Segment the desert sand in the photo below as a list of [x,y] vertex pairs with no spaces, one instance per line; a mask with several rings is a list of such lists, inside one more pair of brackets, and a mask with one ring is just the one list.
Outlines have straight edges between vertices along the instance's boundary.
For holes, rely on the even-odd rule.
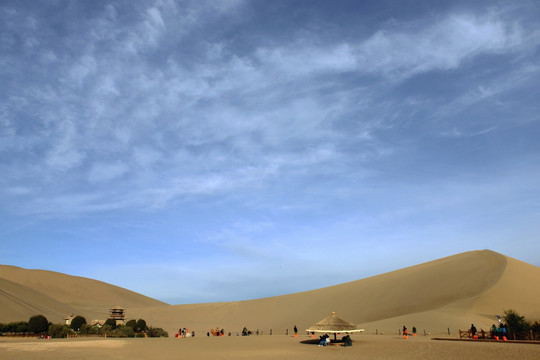
[[172,338],[150,339],[64,339],[42,340],[0,340],[0,358],[27,360],[39,358],[44,360],[53,359],[99,359],[103,360],[112,359],[207,359],[327,359],[451,359],[514,359],[527,360],[538,359],[540,355],[540,345],[528,344],[454,342],[430,340],[430,338],[422,336],[405,340],[399,336],[385,335],[354,335],[353,347],[332,346],[322,347],[312,344],[306,344],[307,336],[296,338],[289,336],[266,336],[235,337],[200,337],[181,339]]
[[[30,270],[6,265],[0,266],[0,322],[24,320],[35,314],[43,314],[52,322],[63,322],[63,318],[71,313],[84,316],[89,320],[107,318],[109,308],[119,305],[126,309],[127,319],[145,319],[150,326],[160,327],[169,332],[170,339],[83,339],[19,340],[0,338],[0,358],[29,359],[39,351],[40,358],[120,358],[153,358],[156,353],[163,359],[183,357],[194,358],[311,358],[368,358],[372,359],[413,358],[523,358],[540,358],[540,345],[451,342],[430,340],[434,336],[458,337],[458,330],[468,329],[473,322],[478,329],[488,330],[505,309],[514,309],[533,322],[540,319],[540,268],[489,250],[482,250],[463,253],[364,279],[320,289],[286,295],[247,301],[182,305],[170,305],[137,293],[99,281],[42,270]],[[303,330],[334,312],[339,316],[365,329],[363,334],[353,336],[354,344],[351,348],[338,347],[322,348],[301,342],[308,339]],[[405,341],[398,334],[403,325],[417,328],[420,336]],[[174,334],[181,326],[197,333],[194,339],[175,339]],[[215,327],[223,328],[234,336],[206,338],[206,332]],[[235,337],[244,326],[253,331],[259,330],[263,336]],[[294,325],[298,327],[301,336],[295,339],[290,336]]]

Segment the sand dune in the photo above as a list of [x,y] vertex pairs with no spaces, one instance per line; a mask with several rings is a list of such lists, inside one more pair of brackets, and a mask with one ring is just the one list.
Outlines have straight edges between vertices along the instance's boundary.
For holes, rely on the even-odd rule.
[[[396,331],[404,325],[411,326],[433,333],[444,333],[449,328],[456,332],[459,327],[464,329],[474,322],[480,327],[488,328],[494,320],[496,314],[501,314],[504,309],[513,308],[528,316],[540,319],[540,312],[536,304],[540,301],[539,292],[530,285],[540,280],[540,268],[485,250],[464,253],[373,277],[321,289],[282,296],[239,302],[171,306],[161,312],[140,310],[148,318],[153,312],[155,321],[171,329],[177,325],[188,324],[197,328],[224,326],[233,330],[245,326],[249,328],[282,333],[296,324],[300,329],[304,329],[335,311],[342,317],[371,331]],[[515,277],[524,278],[519,291],[506,292]],[[489,299],[491,292],[496,292],[498,297],[494,302]]]
[[[0,312],[0,321],[5,322],[19,320],[27,320],[30,316],[40,313],[44,314],[50,321],[61,322],[63,318],[71,313],[84,315],[89,319],[105,319],[108,314],[108,309],[118,304],[126,308],[150,306],[162,306],[167,304],[132,291],[96,280],[44,270],[30,270],[12,266],[0,265],[0,304],[2,308]],[[8,306],[11,311],[6,311]]]
[[[120,304],[127,309],[129,318],[145,318],[150,325],[162,327],[172,333],[181,326],[205,334],[208,329],[218,326],[234,333],[245,326],[253,330],[258,329],[267,333],[282,334],[296,324],[301,331],[335,311],[339,316],[363,327],[370,332],[396,332],[404,325],[417,327],[420,332],[445,333],[449,327],[455,333],[458,328],[465,329],[473,322],[480,328],[488,328],[505,309],[513,308],[531,320],[540,320],[540,289],[534,285],[540,283],[540,268],[487,250],[464,253],[376,276],[330,287],[287,295],[247,301],[184,305],[168,305],[132,292],[93,280],[44,271],[32,270],[0,266],[0,277],[27,288],[26,293],[20,289],[13,288],[9,306],[13,310],[31,297],[34,305],[46,298],[53,314],[52,298],[55,302],[54,315],[58,315],[58,303],[75,308],[85,315],[84,311],[95,311],[101,305],[105,315],[109,306]],[[1,308],[0,321],[14,318]],[[0,291],[0,300],[2,305],[9,302]]]
[[28,320],[29,317],[36,314],[46,314],[57,319],[61,319],[70,312],[74,312],[75,309],[35,290],[2,278],[0,278],[0,305],[2,309],[1,314],[4,321]]

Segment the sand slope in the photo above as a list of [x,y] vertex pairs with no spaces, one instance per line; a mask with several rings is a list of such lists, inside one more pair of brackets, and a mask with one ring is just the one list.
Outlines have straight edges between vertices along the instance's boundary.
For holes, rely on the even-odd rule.
[[[540,282],[540,268],[512,259],[491,251],[485,250],[464,253],[373,277],[321,289],[276,297],[239,302],[182,305],[172,306],[162,311],[141,308],[140,313],[169,329],[185,326],[203,329],[218,326],[227,328],[234,332],[244,327],[282,333],[296,324],[299,329],[305,329],[335,311],[341,317],[359,325],[369,331],[396,331],[404,325],[433,333],[445,333],[449,327],[452,331],[468,328],[472,322],[487,329],[504,309],[512,308],[525,315],[531,320],[540,319],[540,292],[533,284]],[[519,282],[514,282],[514,278],[520,278]]]
[[67,305],[62,303],[50,297],[30,288],[5,279],[0,278],[0,303],[2,318],[10,321],[23,320],[28,320],[29,317],[36,314],[46,314],[57,319],[61,319],[66,315],[76,310]]
[[[540,281],[540,268],[488,250],[463,253],[373,277],[325,288],[282,296],[247,301],[184,305],[168,305],[135,293],[98,281],[39,270],[28,270],[0,265],[0,277],[10,282],[0,282],[0,290],[10,289],[10,298],[0,291],[0,321],[14,320],[12,314],[29,314],[23,320],[31,316],[30,311],[44,302],[49,305],[43,311],[46,316],[56,316],[63,310],[62,303],[66,306],[66,316],[74,308],[87,317],[94,318],[84,312],[95,314],[100,311],[106,316],[108,307],[118,304],[128,309],[128,318],[145,318],[150,325],[162,327],[173,334],[180,326],[205,334],[208,329],[218,326],[234,333],[245,326],[253,330],[259,329],[267,334],[271,328],[274,334],[284,333],[296,324],[301,331],[335,311],[341,317],[359,325],[369,331],[397,332],[403,325],[416,326],[420,332],[443,333],[449,328],[453,331],[466,328],[473,322],[480,328],[487,328],[496,320],[495,315],[511,307],[531,320],[540,320],[540,287],[536,286]],[[26,305],[30,301],[34,308]]]
[[84,315],[89,319],[105,319],[108,314],[108,309],[119,304],[125,308],[151,306],[163,306],[167,304],[134,292],[96,280],[44,270],[30,270],[12,266],[0,265],[0,321],[5,322],[19,320],[27,320],[30,316],[41,313],[54,322],[62,322],[63,318],[71,313]]

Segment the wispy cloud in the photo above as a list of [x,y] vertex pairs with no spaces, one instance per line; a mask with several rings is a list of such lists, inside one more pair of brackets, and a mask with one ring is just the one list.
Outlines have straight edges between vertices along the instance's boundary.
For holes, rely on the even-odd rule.
[[[373,101],[377,101],[389,89],[372,83],[373,90],[358,89],[358,82],[342,85],[336,77],[344,74],[358,79],[373,75],[400,81],[420,73],[457,68],[462,62],[479,54],[519,51],[524,32],[491,14],[483,16],[454,15],[422,25],[413,24],[377,30],[365,40],[332,44],[292,40],[287,46],[255,47],[252,53],[240,55],[222,42],[210,44],[196,60],[171,50],[164,63],[147,60],[156,47],[182,46],[182,37],[201,26],[201,17],[216,9],[196,8],[185,11],[171,2],[161,2],[144,10],[141,18],[118,29],[118,10],[108,5],[101,16],[90,20],[88,28],[80,28],[86,45],[74,44],[83,51],[77,56],[68,48],[38,48],[51,69],[63,69],[58,80],[44,85],[23,81],[24,97],[20,91],[11,95],[12,105],[2,104],[8,119],[17,111],[33,116],[45,135],[43,158],[34,158],[46,178],[56,178],[62,183],[83,181],[83,185],[72,187],[85,193],[99,192],[104,184],[126,174],[127,185],[121,191],[136,197],[147,192],[160,195],[158,203],[164,205],[176,196],[227,191],[261,183],[279,174],[340,162],[350,152],[339,144],[348,137],[355,121],[343,120],[362,114],[355,126],[358,132],[356,143],[366,146],[386,146],[373,142],[370,133],[381,126],[380,118],[369,118]],[[22,135],[14,121],[4,118],[4,133],[9,131],[32,148],[30,137]],[[45,23],[32,17],[30,30],[38,31]],[[73,174],[74,169],[87,174],[85,178]],[[147,195],[134,202],[143,205]],[[89,207],[74,203],[80,209]],[[389,152],[381,148],[376,153]],[[181,13],[179,17],[167,16]]]
[[[429,10],[406,9],[398,14],[385,7],[372,17],[361,2],[350,2],[351,10],[334,3],[331,13],[319,2],[299,11],[290,3],[230,1],[182,1],[162,0],[151,2],[75,2],[68,7],[53,3],[2,3],[0,13],[0,211],[7,216],[62,223],[49,229],[48,240],[101,235],[104,243],[139,238],[141,244],[172,238],[183,246],[169,247],[164,272],[177,276],[176,256],[189,265],[224,263],[243,283],[242,270],[254,263],[296,270],[299,283],[316,272],[311,263],[324,257],[326,240],[342,241],[351,254],[343,268],[355,269],[355,256],[368,246],[383,257],[386,245],[412,234],[415,244],[426,244],[438,228],[446,237],[483,232],[466,220],[482,214],[499,227],[521,207],[527,220],[534,212],[529,200],[537,193],[538,115],[538,47],[540,43],[536,4],[494,4],[487,8],[474,4],[452,5],[428,4]],[[144,264],[159,268],[163,253],[144,247],[150,258]],[[149,226],[131,231],[124,217]],[[211,272],[192,277],[211,282]],[[226,292],[223,278],[212,284]],[[53,233],[55,228],[65,228],[66,234]],[[210,290],[197,288],[198,295]]]

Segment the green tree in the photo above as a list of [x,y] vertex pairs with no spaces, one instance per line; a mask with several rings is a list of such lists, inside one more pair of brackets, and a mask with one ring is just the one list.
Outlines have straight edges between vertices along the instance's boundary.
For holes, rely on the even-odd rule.
[[141,319],[138,319],[136,323],[135,331],[139,332],[143,332],[147,330],[148,328],[145,320]]
[[134,330],[135,330],[137,321],[134,319],[129,320],[126,324],[126,326],[130,327]]
[[61,324],[50,324],[48,330],[48,334],[53,338],[63,338],[67,337],[67,335],[72,333],[72,331],[67,325]]
[[105,324],[99,331],[100,334],[104,334],[108,336],[110,335],[113,330],[112,326],[108,324]]
[[117,327],[116,320],[110,318],[106,320],[104,325],[109,325],[113,331]]
[[24,321],[20,321],[16,322],[12,322],[7,324],[6,327],[6,332],[13,333],[25,333],[30,332],[28,322]]
[[82,326],[81,331],[84,334],[99,334],[99,327],[96,325],[95,325],[86,324]]
[[519,315],[515,310],[510,309],[504,311],[503,319],[507,327],[507,331],[510,337],[514,339],[521,337],[526,337],[531,325],[526,321],[524,316]]
[[75,331],[79,331],[82,327],[83,325],[87,323],[85,318],[83,316],[77,315],[72,320],[70,325],[71,329]]
[[37,315],[30,317],[30,318],[28,322],[28,328],[29,332],[32,332],[36,334],[46,333],[48,330],[49,325],[48,321],[46,317],[42,315]]
[[87,335],[88,334],[93,334],[98,333],[95,331],[95,327],[89,324],[86,323],[81,325],[79,332],[81,334]]

